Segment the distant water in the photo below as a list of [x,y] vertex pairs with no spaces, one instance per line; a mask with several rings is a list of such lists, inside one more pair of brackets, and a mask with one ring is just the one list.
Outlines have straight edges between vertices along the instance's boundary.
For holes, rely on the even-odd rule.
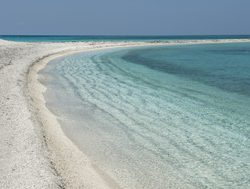
[[15,41],[24,42],[69,42],[90,41],[155,41],[160,40],[158,41],[179,40],[197,40],[202,39],[200,40],[211,39],[250,39],[250,35],[202,35],[184,36],[186,35],[180,36],[100,36],[93,36],[89,35],[83,36],[50,36],[42,35],[44,36],[24,35],[0,35],[0,39]]
[[149,189],[182,188],[214,188],[240,188],[245,189],[250,188],[250,43],[239,43],[237,44],[217,44],[130,48],[117,50],[109,50],[77,54],[52,61],[40,74],[40,79],[48,88],[45,95],[49,109],[57,115],[65,133],[92,161],[99,172],[108,176],[122,188],[136,189],[145,188]]

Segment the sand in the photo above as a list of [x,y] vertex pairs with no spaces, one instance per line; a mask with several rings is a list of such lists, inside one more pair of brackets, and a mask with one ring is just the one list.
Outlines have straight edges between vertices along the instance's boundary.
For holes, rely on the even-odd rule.
[[[96,188],[119,188],[119,185],[113,180],[103,173],[95,169],[88,157],[77,148],[64,134],[55,116],[47,109],[43,95],[46,89],[38,80],[38,71],[44,68],[49,61],[60,56],[64,56],[82,51],[93,50],[103,48],[114,48],[129,46],[152,45],[166,45],[162,43],[130,42],[97,42],[93,43],[89,42],[61,43],[36,43],[14,42],[0,40],[0,125],[1,129],[0,136],[0,188]],[[249,40],[213,40],[208,41],[191,41],[187,42],[179,41],[174,41],[167,44],[172,44],[181,43],[185,44],[196,43],[214,43],[237,42],[249,42]]]

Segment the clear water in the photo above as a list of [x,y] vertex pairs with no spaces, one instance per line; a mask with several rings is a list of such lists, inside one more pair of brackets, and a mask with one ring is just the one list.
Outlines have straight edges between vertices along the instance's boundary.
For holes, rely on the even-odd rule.
[[237,44],[220,44],[133,48],[84,53],[74,55],[52,61],[40,74],[40,79],[48,88],[46,93],[47,107],[57,115],[65,133],[91,160],[97,171],[114,181],[122,188],[136,189],[143,188],[155,189],[176,188],[250,188],[250,43],[239,43]]
[[0,35],[0,39],[15,41],[24,42],[69,42],[90,41],[153,41],[158,40],[162,41],[175,40],[184,40],[215,39],[250,39],[250,35],[200,35],[194,36],[196,35],[186,36],[93,36],[89,35],[83,36],[53,36],[45,35],[41,36],[27,35]]

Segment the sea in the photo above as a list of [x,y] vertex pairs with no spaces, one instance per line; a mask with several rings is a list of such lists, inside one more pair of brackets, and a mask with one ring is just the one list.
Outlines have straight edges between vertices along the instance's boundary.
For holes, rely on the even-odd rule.
[[[48,88],[45,93],[46,105],[57,117],[65,134],[82,152],[88,156],[96,170],[115,182],[120,188],[137,189],[171,189],[206,188],[245,189],[250,188],[250,43],[226,43],[222,44],[179,44],[168,46],[118,48],[79,53],[53,60],[39,73],[39,80]],[[130,39],[107,39],[101,37],[93,40],[174,40],[168,38],[160,39],[151,37]],[[51,41],[58,41],[90,40],[76,37],[54,37]],[[16,41],[42,41],[34,37],[16,37]],[[203,36],[204,39],[219,38],[216,36]],[[182,40],[191,40],[187,37],[183,36]],[[231,38],[224,35],[225,39]]]
[[80,42],[107,41],[156,41],[189,40],[204,40],[231,39],[250,39],[250,35],[164,35],[126,35],[128,36],[120,35],[0,35],[0,39],[19,42]]

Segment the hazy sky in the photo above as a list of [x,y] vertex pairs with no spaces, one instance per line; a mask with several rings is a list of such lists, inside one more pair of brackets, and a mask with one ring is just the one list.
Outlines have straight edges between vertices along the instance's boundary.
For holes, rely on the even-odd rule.
[[250,34],[250,0],[0,0],[0,34],[26,34],[77,35],[141,35],[155,35],[210,34]]

